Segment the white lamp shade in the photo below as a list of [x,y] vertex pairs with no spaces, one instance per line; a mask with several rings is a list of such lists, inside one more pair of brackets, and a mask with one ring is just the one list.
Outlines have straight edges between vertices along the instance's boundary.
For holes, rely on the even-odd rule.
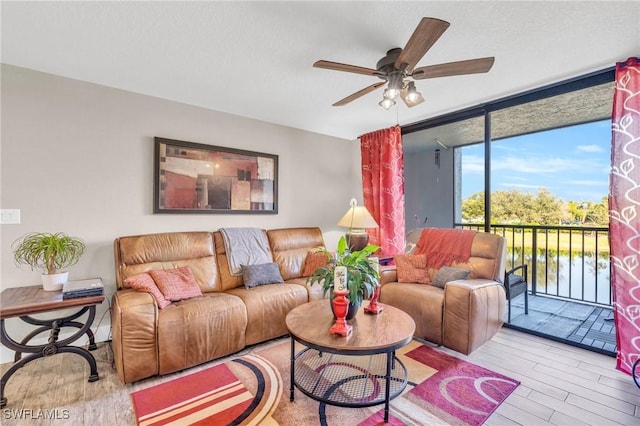
[[338,226],[354,229],[377,228],[378,225],[367,209],[363,206],[358,206],[356,201],[352,198],[351,202],[351,206],[344,216],[338,221]]

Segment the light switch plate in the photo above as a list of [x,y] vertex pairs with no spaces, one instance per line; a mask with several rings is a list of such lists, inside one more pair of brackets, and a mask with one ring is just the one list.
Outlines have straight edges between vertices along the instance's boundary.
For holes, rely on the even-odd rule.
[[0,209],[0,224],[21,224],[21,213],[20,209]]

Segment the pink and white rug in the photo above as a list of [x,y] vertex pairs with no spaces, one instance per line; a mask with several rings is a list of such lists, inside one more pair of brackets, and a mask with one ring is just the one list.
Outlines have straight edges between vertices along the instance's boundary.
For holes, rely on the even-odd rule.
[[[139,425],[190,424],[209,425],[244,424],[305,426],[310,425],[349,425],[370,426],[383,424],[383,405],[363,408],[348,408],[331,406],[312,400],[297,390],[294,403],[289,401],[289,373],[290,341],[285,339],[253,350],[251,354],[225,359],[213,366],[134,393],[132,398]],[[519,385],[518,381],[424,345],[414,340],[396,353],[409,373],[409,383],[404,393],[391,401],[389,425],[448,425],[471,426],[481,425]]]

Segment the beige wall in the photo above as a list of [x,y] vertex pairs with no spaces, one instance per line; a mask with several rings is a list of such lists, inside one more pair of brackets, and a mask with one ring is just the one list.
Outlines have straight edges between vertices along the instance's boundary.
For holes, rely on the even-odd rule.
[[[13,264],[11,243],[26,232],[64,232],[86,240],[87,251],[79,263],[70,269],[70,280],[102,276],[109,301],[115,289],[112,243],[117,236],[171,231],[214,230],[222,227],[253,226],[269,229],[296,226],[320,226],[324,233],[327,245],[334,245],[342,231],[335,225],[347,209],[351,197],[362,199],[358,143],[178,103],[6,65],[1,66],[1,209],[21,209],[21,224],[0,226],[1,288],[40,284],[40,273],[18,268]],[[275,215],[235,215],[215,214],[181,215],[152,215],[153,167],[153,136],[263,152],[279,155],[279,213]],[[109,327],[108,302],[104,301],[99,310],[94,325],[100,324],[97,340],[107,340]],[[27,330],[14,319],[7,321],[9,333],[20,339]],[[3,346],[0,362],[8,362],[12,356]]]

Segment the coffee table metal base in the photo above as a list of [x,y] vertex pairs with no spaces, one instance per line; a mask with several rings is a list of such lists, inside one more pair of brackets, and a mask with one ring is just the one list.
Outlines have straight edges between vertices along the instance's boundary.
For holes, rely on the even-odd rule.
[[291,379],[290,400],[294,402],[294,386],[310,398],[331,405],[346,407],[366,407],[384,403],[384,422],[388,422],[390,400],[401,394],[406,387],[408,378],[407,370],[403,363],[395,357],[395,351],[391,351],[366,355],[349,355],[327,352],[307,347],[295,354],[295,340],[292,336],[291,349]]

